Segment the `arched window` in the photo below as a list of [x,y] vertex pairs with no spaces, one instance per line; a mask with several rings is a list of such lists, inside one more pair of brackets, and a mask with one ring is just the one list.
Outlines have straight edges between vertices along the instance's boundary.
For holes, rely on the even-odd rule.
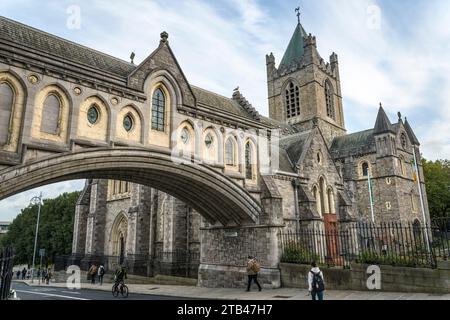
[[326,82],[325,80],[325,92],[326,104],[327,116],[335,120],[334,98],[334,91],[331,83],[327,80]]
[[41,132],[50,134],[55,135],[59,134],[60,120],[61,106],[61,102],[59,98],[53,94],[49,94],[45,100],[43,105],[41,123]]
[[232,137],[230,137],[226,140],[225,147],[225,164],[228,166],[236,166],[236,151],[235,144]]
[[190,139],[190,135],[189,131],[186,127],[182,129],[181,134],[181,140],[183,143],[183,144],[187,145]]
[[327,192],[328,201],[329,213],[334,215],[335,211],[334,196],[333,191],[330,187]]
[[319,184],[320,192],[319,190],[320,196],[320,204],[321,210],[320,215],[323,216],[326,212],[327,214],[327,208],[328,204],[326,200],[326,187],[325,180],[321,177],[319,180]]
[[159,88],[154,91],[153,95],[152,104],[152,129],[155,130],[160,131],[164,131],[165,119],[165,104],[166,102],[164,92]]
[[295,85],[291,82],[288,86],[285,92],[285,94],[286,114],[288,119],[300,115],[300,98],[299,87]]
[[321,210],[320,194],[319,190],[316,185],[315,187],[314,185],[313,190],[313,195],[316,201],[316,208],[320,216],[321,214],[322,208]]
[[247,142],[245,148],[245,175],[246,179],[253,180],[254,177],[253,172],[253,150],[252,146],[250,142]]
[[9,140],[10,130],[10,123],[13,109],[14,97],[14,92],[12,88],[5,82],[0,83],[0,145],[4,145],[8,144]]
[[361,170],[363,178],[364,177],[368,177],[369,173],[369,164],[367,162],[363,162],[361,166]]

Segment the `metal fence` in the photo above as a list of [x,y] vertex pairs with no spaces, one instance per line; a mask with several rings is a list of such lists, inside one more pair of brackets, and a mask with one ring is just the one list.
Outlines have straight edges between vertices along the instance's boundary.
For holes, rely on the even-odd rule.
[[279,233],[282,252],[281,262],[304,264],[308,264],[314,261],[323,265],[348,267],[352,262],[360,263],[414,267],[421,267],[436,268],[438,261],[449,260],[450,246],[450,221],[442,221],[438,224],[434,223],[430,226],[422,226],[412,223],[383,223],[379,224],[363,223],[341,224],[328,231],[325,227],[307,228],[302,228],[297,232]]
[[200,253],[197,251],[178,250],[169,252],[163,251],[157,251],[152,259],[147,255],[125,255],[122,259],[118,256],[96,255],[75,256],[77,255],[59,256],[55,257],[55,270],[59,271],[66,270],[69,265],[78,265],[83,270],[88,270],[91,264],[104,265],[106,272],[113,273],[117,268],[119,264],[123,264],[131,274],[137,275],[148,276],[152,274],[170,275],[174,276],[191,277],[196,278],[200,261]]
[[162,251],[156,252],[155,258],[153,264],[154,272],[158,274],[178,276],[192,278],[197,278],[198,274],[198,269],[200,262],[200,252],[196,251],[177,250],[177,251],[168,252]]
[[13,262],[14,258],[12,248],[7,248],[0,252],[0,300],[7,300],[10,294],[11,282],[13,275]]

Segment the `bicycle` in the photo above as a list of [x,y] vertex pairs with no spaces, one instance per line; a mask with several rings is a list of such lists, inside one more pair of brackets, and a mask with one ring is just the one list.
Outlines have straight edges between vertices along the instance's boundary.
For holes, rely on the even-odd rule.
[[113,296],[116,297],[120,294],[119,293],[125,298],[129,297],[128,296],[129,291],[127,286],[125,285],[123,281],[121,281],[113,284],[112,291]]

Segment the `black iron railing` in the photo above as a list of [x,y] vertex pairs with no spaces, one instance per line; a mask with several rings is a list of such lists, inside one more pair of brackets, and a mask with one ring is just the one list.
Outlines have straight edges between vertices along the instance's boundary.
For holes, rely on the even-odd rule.
[[121,263],[132,274],[139,275],[160,274],[187,277],[196,277],[200,260],[200,253],[197,251],[176,250],[178,251],[157,251],[153,258],[148,255],[125,255],[124,257],[103,255],[75,255],[59,256],[55,257],[55,271],[61,271],[65,270],[71,265],[77,265],[83,270],[87,271],[92,264],[105,266],[105,272],[113,273]]
[[436,268],[438,261],[449,260],[450,246],[450,230],[448,221],[440,221],[439,224],[434,223],[422,226],[414,223],[383,223],[379,224],[363,223],[342,224],[329,231],[324,227],[302,228],[297,232],[279,233],[282,252],[281,261],[289,263],[310,264],[313,260],[322,265],[333,266],[348,266],[353,262],[357,263],[374,264],[414,267],[421,267]]
[[14,257],[13,252],[11,248],[6,248],[0,252],[0,300],[6,300],[10,297],[11,282],[13,275],[13,269]]

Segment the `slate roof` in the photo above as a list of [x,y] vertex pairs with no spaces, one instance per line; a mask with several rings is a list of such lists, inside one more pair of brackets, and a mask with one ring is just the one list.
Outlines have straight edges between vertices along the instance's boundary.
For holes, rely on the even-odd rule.
[[299,63],[303,57],[304,51],[304,37],[307,37],[307,34],[302,25],[299,22],[291,39],[282,59],[280,63],[279,68],[288,67],[294,62]]
[[204,105],[237,115],[248,118],[253,119],[239,104],[232,99],[198,87],[191,85],[192,90],[196,98],[198,103],[204,104]]
[[281,139],[280,140],[280,168],[281,164],[285,160],[281,158],[285,154],[290,161],[291,170],[297,164],[304,150],[307,141],[310,135],[311,131],[305,131],[303,132],[287,136]]
[[374,129],[374,134],[379,134],[389,132],[394,132],[391,123],[382,106],[380,106],[377,117]]
[[331,153],[335,155],[350,153],[355,153],[358,151],[370,150],[375,148],[374,129],[371,129],[363,131],[338,137],[333,140],[330,150]]
[[0,16],[0,40],[5,40],[35,51],[58,57],[62,59],[71,61],[77,64],[82,64],[96,69],[114,74],[123,77],[127,77],[136,67],[135,65],[111,56],[59,37],[31,27],[4,17]]
[[405,121],[404,125],[407,133],[412,143],[416,145],[420,145],[420,144],[410,125],[407,119],[405,117]]
[[291,125],[281,122],[277,120],[262,116],[260,117],[260,121],[264,124],[280,130],[280,136],[284,136],[298,133],[299,132],[297,128]]

